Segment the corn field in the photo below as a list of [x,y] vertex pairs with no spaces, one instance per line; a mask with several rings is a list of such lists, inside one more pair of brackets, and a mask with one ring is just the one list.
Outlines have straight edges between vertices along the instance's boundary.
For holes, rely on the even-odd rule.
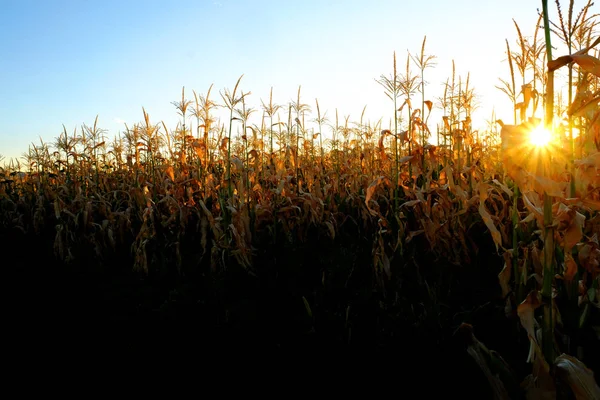
[[[91,331],[127,326],[147,338],[164,328],[180,333],[152,338],[175,345],[180,335],[238,350],[258,347],[323,354],[353,350],[423,359],[438,357],[463,367],[453,379],[465,392],[479,384],[478,399],[557,398],[599,399],[600,343],[600,102],[599,17],[590,1],[578,9],[571,0],[567,11],[557,2],[559,21],[548,21],[546,2],[537,19],[534,37],[525,37],[515,21],[516,40],[506,39],[506,75],[497,85],[514,109],[514,115],[494,116],[485,130],[472,127],[476,95],[467,78],[452,71],[441,94],[425,92],[425,75],[436,57],[427,55],[425,39],[419,52],[401,61],[394,52],[390,71],[375,80],[391,103],[377,124],[328,114],[316,102],[303,99],[300,88],[293,102],[276,104],[272,88],[266,101],[242,90],[243,75],[231,89],[201,93],[182,89],[181,98],[172,103],[181,123],[170,128],[142,109],[142,120],[111,139],[98,118],[90,125],[64,130],[51,142],[33,143],[20,159],[5,160],[0,172],[0,241],[5,251],[4,268],[17,275],[20,301],[38,318],[66,326],[78,320]],[[540,125],[552,133],[549,144],[534,145],[528,135]],[[428,120],[433,107],[444,112],[441,121]],[[83,339],[91,334],[83,328],[73,333]],[[216,117],[217,109],[228,117],[225,123]]]

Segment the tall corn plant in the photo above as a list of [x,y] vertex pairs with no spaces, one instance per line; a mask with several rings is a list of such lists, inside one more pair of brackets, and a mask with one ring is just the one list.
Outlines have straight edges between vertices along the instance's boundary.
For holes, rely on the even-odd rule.
[[181,133],[181,155],[182,167],[184,166],[187,155],[187,151],[188,133],[186,125],[186,121],[187,111],[192,101],[185,99],[185,87],[182,87],[181,100],[177,102],[171,102],[176,107],[178,114],[182,117],[181,126],[182,126]]
[[315,99],[317,115],[314,121],[317,123],[319,129],[318,133],[319,139],[320,153],[321,161],[320,163],[321,167],[324,167],[323,162],[324,164],[324,151],[322,137],[323,130],[323,125],[329,122],[327,116],[327,112],[321,113],[319,104],[318,99]]
[[275,125],[273,119],[281,107],[273,102],[273,88],[271,87],[269,94],[269,102],[265,104],[266,103],[261,100],[262,107],[264,112],[269,119],[269,142],[270,144],[269,153],[270,151],[269,162],[271,166],[273,164],[274,150],[274,146],[273,141],[274,133],[273,128]]
[[392,101],[394,109],[393,112],[393,126],[394,130],[393,134],[395,158],[392,173],[394,193],[394,201],[395,209],[397,210],[399,206],[398,191],[399,169],[398,117],[398,100],[402,92],[400,75],[399,77],[397,70],[396,54],[394,51],[393,56],[393,68],[390,76],[381,75],[379,80],[375,81],[382,86],[384,90],[384,94]]
[[[207,92],[206,96],[199,95],[194,91],[193,91],[195,103],[192,106],[192,115],[196,117],[197,127],[197,140],[201,140],[200,133],[201,128],[203,131],[202,141],[200,142],[201,146],[199,147],[200,151],[204,150],[205,169],[208,174],[208,170],[210,163],[210,140],[209,135],[215,121],[215,120],[211,114],[212,110],[218,106],[210,99],[210,96],[213,85],[211,84]],[[199,175],[201,177],[201,170]]]
[[[405,75],[399,75],[397,70],[396,55],[394,51],[393,58],[393,68],[392,72],[389,76],[381,75],[379,80],[375,80],[384,88],[384,93],[393,103],[394,108],[393,117],[393,127],[394,131],[392,132],[394,156],[394,162],[392,170],[392,174],[394,191],[394,203],[396,210],[399,205],[399,200],[398,193],[399,187],[398,183],[400,174],[400,165],[399,161],[402,142],[406,139],[408,143],[408,155],[411,155],[412,151],[411,145],[413,128],[412,122],[413,116],[411,97],[415,92],[418,86],[417,77],[411,74],[410,69],[410,53],[407,59]],[[407,131],[400,135],[398,131],[398,123],[400,120],[398,112],[402,110],[406,104],[408,107],[408,124]],[[404,101],[400,107],[398,107],[398,99],[404,94]],[[411,178],[412,171],[409,163],[409,178]]]
[[227,182],[228,192],[228,196],[233,202],[233,188],[231,178],[231,142],[235,109],[243,99],[244,94],[236,97],[239,84],[244,74],[242,74],[237,81],[232,92],[227,89],[220,93],[224,102],[224,106],[229,110],[229,127],[228,132],[226,170],[225,181]]
[[[579,50],[590,45],[596,22],[589,23],[599,14],[592,14],[589,9],[594,3],[590,0],[586,4],[574,18],[574,0],[570,0],[567,14],[566,21],[561,7],[560,1],[555,0],[559,20],[559,24],[549,21],[550,26],[549,29],[565,44],[569,57],[575,49],[575,41],[579,42]],[[569,162],[571,179],[570,184],[570,196],[574,198],[575,194],[574,166],[575,150],[573,132],[573,115],[567,112],[567,130],[569,142],[570,158]],[[573,63],[567,63],[568,75],[568,86],[567,93],[569,105],[573,104],[573,87],[578,86],[574,81],[574,67]]]
[[[431,112],[431,102],[426,102],[425,89],[426,82],[424,78],[424,72],[426,68],[430,68],[436,65],[435,61],[436,56],[432,55],[426,55],[425,52],[426,41],[427,37],[425,36],[422,43],[421,49],[419,54],[413,55],[410,56],[420,72],[420,81],[419,81],[421,96],[421,111],[424,121],[425,119],[425,110],[426,104]],[[421,126],[421,145],[424,150],[426,143],[426,129]],[[425,168],[425,151],[422,151],[422,161],[421,159],[423,173],[426,173]]]
[[[242,136],[244,151],[243,149],[246,167],[244,172],[245,178],[243,183],[246,187],[248,195],[249,196],[250,190],[249,169],[248,167],[249,163],[249,155],[248,144],[249,142],[247,134],[247,130],[251,130],[254,137],[254,128],[248,125],[248,121],[250,117],[250,115],[256,111],[254,108],[247,106],[245,100],[247,96],[251,94],[250,92],[246,93],[242,92],[241,99],[241,109],[237,109],[235,110],[238,117],[242,124]],[[250,140],[250,144],[254,141]],[[254,171],[257,173],[259,171]],[[247,199],[249,202],[249,197]]]

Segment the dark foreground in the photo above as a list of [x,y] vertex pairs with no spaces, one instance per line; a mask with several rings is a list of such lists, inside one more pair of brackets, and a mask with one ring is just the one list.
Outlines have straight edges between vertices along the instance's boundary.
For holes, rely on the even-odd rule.
[[[77,366],[127,368],[131,365],[155,366],[160,369],[188,365],[230,378],[256,375],[265,379],[280,377],[305,388],[318,380],[332,387],[350,389],[355,385],[365,385],[400,393],[418,392],[417,399],[439,395],[478,399],[492,398],[484,375],[467,353],[464,341],[454,332],[463,321],[472,324],[477,338],[502,356],[511,366],[520,380],[530,373],[530,366],[525,363],[528,349],[527,337],[516,321],[505,318],[497,280],[501,261],[487,240],[471,263],[460,267],[438,263],[425,266],[418,276],[413,268],[395,272],[384,291],[378,286],[370,263],[371,255],[358,248],[330,248],[328,244],[311,243],[305,248],[273,248],[257,256],[258,261],[254,276],[237,266],[218,271],[200,267],[184,274],[134,273],[126,266],[130,261],[126,253],[116,256],[102,268],[91,267],[92,259],[68,266],[55,262],[44,242],[31,246],[15,237],[10,252],[24,255],[6,266],[5,293],[9,293],[8,322],[4,327],[9,345],[9,359],[14,366],[51,365],[58,359]],[[587,352],[586,364],[598,373],[598,358]],[[587,350],[593,347],[593,337],[580,337]]]

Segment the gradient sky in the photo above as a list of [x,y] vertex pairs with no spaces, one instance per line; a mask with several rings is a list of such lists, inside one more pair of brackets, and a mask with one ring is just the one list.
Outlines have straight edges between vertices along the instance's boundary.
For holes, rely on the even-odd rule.
[[[350,121],[358,121],[363,107],[367,105],[366,116],[374,122],[383,116],[386,126],[394,110],[375,79],[392,72],[392,54],[396,50],[400,70],[404,69],[407,53],[419,53],[423,37],[427,35],[426,54],[436,55],[437,66],[426,71],[426,97],[433,100],[442,95],[442,84],[451,73],[452,60],[463,79],[470,71],[472,83],[480,97],[481,106],[473,119],[482,125],[491,115],[491,107],[510,113],[509,99],[495,88],[499,77],[508,78],[504,41],[507,37],[513,45],[517,37],[512,19],[517,20],[525,36],[532,35],[541,1],[525,0],[490,1],[486,0],[431,0],[427,2],[392,0],[266,1],[217,0],[141,1],[60,1],[0,0],[0,153],[7,158],[22,155],[31,143],[53,142],[65,126],[70,134],[84,123],[91,125],[98,114],[100,127],[107,129],[109,138],[142,119],[143,106],[153,122],[164,121],[170,129],[177,127],[178,115],[171,102],[180,100],[183,85],[190,99],[193,90],[202,95],[214,83],[212,98],[221,101],[217,91],[233,87],[238,77],[244,73],[240,88],[252,93],[247,99],[250,106],[260,109],[260,99],[267,101],[272,86],[275,103],[285,104],[296,98],[298,86],[302,85],[301,100],[314,108],[315,97],[331,119],[338,108],[340,117],[350,115]],[[262,112],[256,112],[253,121],[258,123]],[[430,127],[434,132],[436,121],[430,120]]]

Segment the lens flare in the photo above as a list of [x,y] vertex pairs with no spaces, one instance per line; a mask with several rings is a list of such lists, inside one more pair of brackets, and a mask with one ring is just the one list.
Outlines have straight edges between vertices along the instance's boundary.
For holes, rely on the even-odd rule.
[[544,147],[548,145],[552,138],[551,132],[545,128],[541,125],[530,132],[530,141],[532,145],[539,147]]

